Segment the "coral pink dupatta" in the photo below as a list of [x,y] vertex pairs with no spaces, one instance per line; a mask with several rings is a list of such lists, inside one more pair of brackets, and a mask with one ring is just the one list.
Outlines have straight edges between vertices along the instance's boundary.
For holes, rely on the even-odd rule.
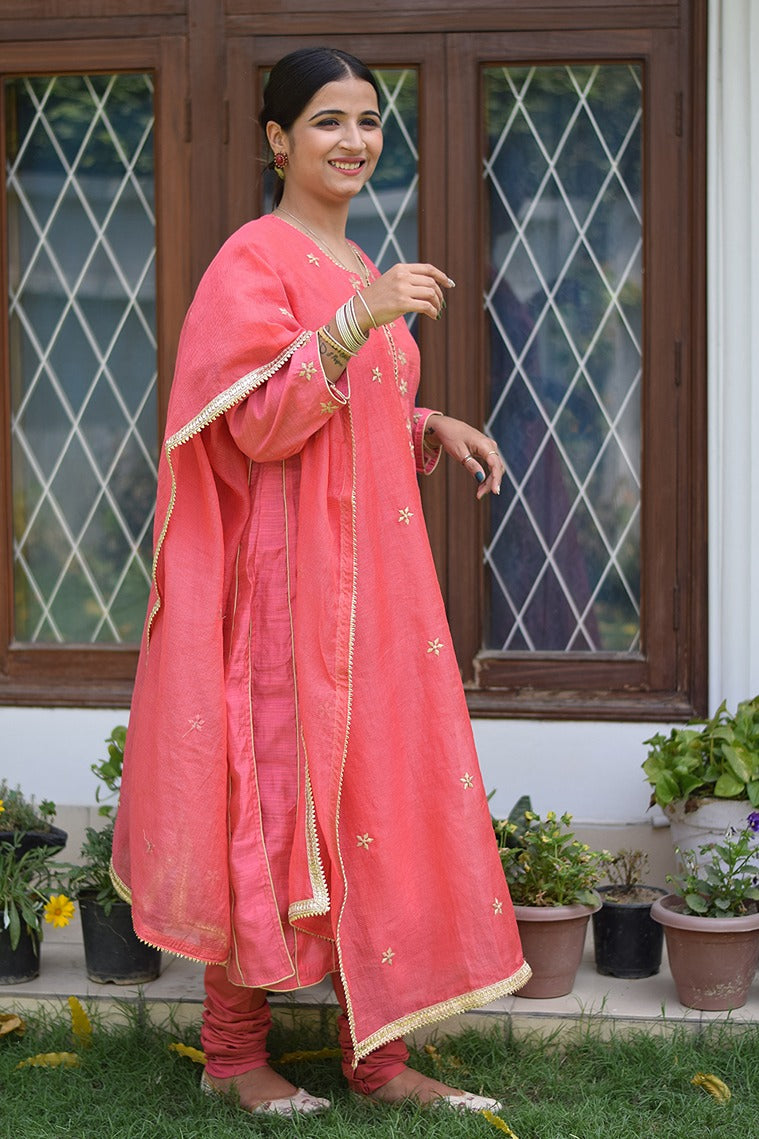
[[[183,330],[159,475],[154,580],[135,687],[114,846],[113,878],[133,904],[135,929],[145,940],[199,960],[226,964],[231,978],[241,984],[285,990],[312,983],[337,967],[344,983],[356,1059],[407,1031],[514,991],[529,978],[493,834],[458,669],[423,521],[416,471],[434,466],[423,447],[425,412],[415,407],[419,356],[402,320],[374,332],[339,384],[326,383],[313,333],[362,282],[337,266],[305,236],[270,215],[242,228],[227,242],[202,280]],[[267,677],[267,617],[259,601],[273,590],[288,622],[290,693],[284,715],[292,728],[292,846],[286,882],[269,856],[257,768],[254,691]],[[272,519],[282,568],[268,573],[255,554],[261,513]]]

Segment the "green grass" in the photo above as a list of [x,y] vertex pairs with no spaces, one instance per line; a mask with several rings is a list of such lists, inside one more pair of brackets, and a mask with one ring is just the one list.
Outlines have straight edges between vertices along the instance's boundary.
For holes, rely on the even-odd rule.
[[[91,1048],[81,1050],[78,1068],[15,1068],[19,1061],[36,1053],[75,1050],[67,1014],[29,1019],[25,1036],[0,1038],[0,1137],[20,1139],[223,1139],[292,1136],[308,1139],[454,1139],[477,1136],[488,1139],[502,1133],[482,1116],[378,1105],[348,1094],[336,1058],[302,1060],[280,1069],[294,1082],[333,1100],[334,1110],[322,1117],[290,1121],[252,1118],[229,1103],[203,1096],[198,1089],[200,1066],[167,1049],[171,1040],[198,1046],[197,1030],[156,1027],[126,1011],[120,1025],[95,1023]],[[619,1036],[605,1042],[592,1021],[573,1038],[512,1037],[506,1028],[437,1039],[437,1057],[422,1051],[413,1055],[415,1065],[451,1083],[500,1097],[506,1104],[501,1116],[520,1139],[751,1139],[759,1133],[759,1028],[713,1027],[700,1035],[677,1031],[667,1036]],[[292,1051],[325,1047],[325,1032],[305,1022],[301,1028],[274,1027],[270,1042],[273,1057]],[[722,1105],[690,1080],[698,1071],[717,1074],[732,1090],[732,1100]]]

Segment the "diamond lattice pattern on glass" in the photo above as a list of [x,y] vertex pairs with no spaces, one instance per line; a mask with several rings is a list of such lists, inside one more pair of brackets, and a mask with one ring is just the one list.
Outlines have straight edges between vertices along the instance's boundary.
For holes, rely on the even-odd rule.
[[[416,262],[418,258],[418,75],[415,69],[382,69],[374,72],[380,90],[383,131],[383,150],[375,175],[351,203],[349,236],[359,244],[382,272],[398,262]],[[414,325],[413,314],[408,321],[410,326]]]
[[597,65],[485,68],[483,93],[487,133],[484,172],[489,214],[489,277],[484,290],[489,334],[489,411],[486,429],[499,442],[507,467],[500,498],[493,498],[484,559],[490,599],[485,648],[518,652],[639,652],[640,648],[640,598],[642,225],[641,176],[642,78],[638,65]]
[[157,452],[153,118],[153,81],[145,74],[36,76],[6,81],[7,133],[6,177],[8,214],[15,614],[15,638],[23,643],[118,643],[139,641],[149,585]]

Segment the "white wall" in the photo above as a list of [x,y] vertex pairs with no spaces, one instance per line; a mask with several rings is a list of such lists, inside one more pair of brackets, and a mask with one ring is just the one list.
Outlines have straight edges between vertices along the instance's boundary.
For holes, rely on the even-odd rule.
[[759,121],[759,3],[755,0],[711,0],[709,14],[708,166],[707,181],[708,222],[709,524],[710,691],[712,708],[725,696],[730,704],[759,692],[759,429]]
[[[709,440],[710,710],[725,696],[731,706],[759,691],[759,449],[759,436],[759,64],[759,0],[711,0],[709,16],[708,201]],[[648,792],[639,767],[646,753],[643,743],[658,727],[650,724],[579,723],[482,720],[474,724],[486,789],[497,791],[492,803],[495,813],[505,814],[521,794],[530,793],[536,810],[569,810],[578,822],[639,822],[652,816],[646,811]],[[89,764],[105,755],[103,741],[115,724],[127,721],[125,711],[0,709],[0,772],[29,793],[65,804],[90,804],[95,798]]]

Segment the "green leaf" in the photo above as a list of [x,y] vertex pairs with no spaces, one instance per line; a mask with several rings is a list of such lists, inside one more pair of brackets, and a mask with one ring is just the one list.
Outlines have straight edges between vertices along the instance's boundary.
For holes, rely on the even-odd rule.
[[21,925],[19,912],[15,904],[11,902],[9,908],[9,934],[11,947],[14,951],[19,943],[21,932]]
[[745,787],[745,783],[729,772],[721,775],[715,784],[714,789],[714,796],[724,798],[735,798],[740,796],[744,793]]
[[692,893],[685,894],[685,901],[688,908],[695,913],[700,914],[705,913],[708,907],[706,902],[700,894]]
[[656,799],[661,806],[666,806],[674,800],[680,797],[680,789],[677,780],[668,772],[663,772],[657,780],[655,784],[655,795]]
[[740,780],[742,785],[747,783],[752,778],[753,772],[753,766],[746,754],[745,749],[724,745],[722,750],[735,776]]

